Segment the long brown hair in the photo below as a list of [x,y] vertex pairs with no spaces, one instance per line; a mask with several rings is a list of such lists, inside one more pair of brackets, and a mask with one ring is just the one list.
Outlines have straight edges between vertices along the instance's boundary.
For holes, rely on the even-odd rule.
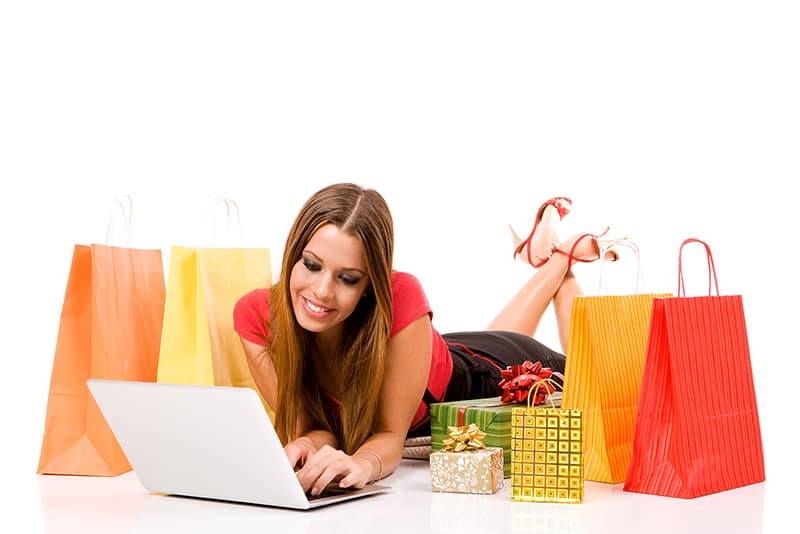
[[[277,376],[276,430],[285,443],[295,438],[298,413],[303,409],[313,427],[329,430],[337,437],[341,448],[349,454],[357,450],[376,429],[380,411],[380,394],[386,365],[388,341],[392,324],[391,274],[394,242],[392,218],[386,202],[378,192],[349,183],[341,183],[325,187],[309,198],[294,221],[286,242],[279,281],[271,288],[270,308],[272,341],[269,349]],[[341,345],[336,358],[341,370],[340,384],[345,385],[339,393],[341,404],[338,418],[328,412],[323,401],[324,392],[320,388],[309,360],[314,345],[313,335],[298,324],[293,312],[289,278],[295,264],[300,261],[303,250],[315,232],[322,226],[329,223],[360,240],[363,246],[369,287],[352,314],[345,320]]]

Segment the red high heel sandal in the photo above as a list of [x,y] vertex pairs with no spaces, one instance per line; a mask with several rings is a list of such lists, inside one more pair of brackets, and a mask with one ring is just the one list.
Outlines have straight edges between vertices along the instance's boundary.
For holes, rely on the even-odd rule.
[[514,252],[514,259],[518,255],[522,253],[523,249],[526,249],[527,262],[535,268],[539,268],[549,260],[549,256],[535,263],[531,255],[532,243],[533,238],[547,206],[554,206],[558,211],[560,220],[563,220],[564,216],[568,214],[571,208],[571,199],[564,197],[553,197],[542,204],[538,209],[533,228],[528,237],[524,240],[520,240],[516,233],[511,229],[516,245]]
[[[608,227],[600,234],[585,233],[578,236],[573,243],[568,252],[557,248],[553,252],[568,256],[568,263],[570,266],[575,262],[590,263],[600,259],[600,253],[602,249],[600,244],[599,239],[608,233],[609,229]],[[587,237],[593,240],[597,251],[596,256],[587,258],[583,257],[576,257],[575,252],[582,241]],[[616,251],[612,250],[607,250],[605,255],[609,261],[616,261],[618,257]]]

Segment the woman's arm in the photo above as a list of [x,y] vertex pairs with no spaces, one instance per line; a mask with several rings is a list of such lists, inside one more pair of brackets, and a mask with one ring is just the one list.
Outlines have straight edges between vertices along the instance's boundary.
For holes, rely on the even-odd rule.
[[382,409],[379,419],[379,428],[351,457],[333,447],[321,447],[298,474],[298,478],[305,489],[317,494],[338,476],[342,477],[340,487],[362,487],[368,483],[388,475],[398,466],[401,460],[403,447],[409,427],[423,396],[429,375],[432,347],[432,330],[429,314],[424,314],[390,339],[388,347],[388,358],[382,393]]
[[[359,450],[369,450],[378,454],[383,463],[382,476],[390,474],[399,464],[402,458],[402,451],[410,425],[424,395],[430,370],[432,347],[432,329],[429,314],[424,314],[390,339],[387,367],[382,393],[382,407],[378,431],[366,441]],[[363,452],[363,456],[370,460],[371,454]]]
[[256,385],[264,399],[272,410],[275,410],[277,398],[277,378],[272,360],[264,346],[247,340],[241,337],[240,338],[246,357],[247,363]]
[[[277,378],[272,360],[265,347],[240,337],[251,373],[258,388],[268,405],[274,410],[276,405],[277,397]],[[298,462],[302,465],[309,455],[326,445],[334,448],[338,448],[338,443],[332,433],[324,430],[309,430],[305,416],[301,412],[297,419],[297,431],[296,436],[301,436],[286,445],[285,452],[294,467]]]

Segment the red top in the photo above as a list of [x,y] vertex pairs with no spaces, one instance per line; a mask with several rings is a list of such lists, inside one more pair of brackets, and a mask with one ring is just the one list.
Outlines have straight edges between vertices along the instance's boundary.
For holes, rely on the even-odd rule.
[[[408,273],[393,271],[391,277],[393,313],[393,322],[390,337],[395,335],[421,316],[427,313],[432,320],[433,315],[426,297],[418,280]],[[256,289],[241,297],[234,308],[234,328],[243,339],[262,345],[271,337],[268,326],[270,315],[268,289]],[[451,376],[453,364],[446,343],[436,330],[432,328],[432,342],[431,365],[426,388],[438,399],[442,399]],[[422,401],[412,421],[411,428],[415,427],[427,418],[427,405]]]

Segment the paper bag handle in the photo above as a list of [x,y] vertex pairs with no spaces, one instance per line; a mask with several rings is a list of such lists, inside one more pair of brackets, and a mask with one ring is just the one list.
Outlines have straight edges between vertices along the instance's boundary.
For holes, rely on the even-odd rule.
[[127,247],[130,241],[131,229],[132,205],[132,201],[131,197],[127,195],[115,197],[109,213],[109,221],[107,225],[105,241],[105,245],[113,245],[115,234],[115,214],[121,214],[125,227],[125,241],[124,246]]
[[211,200],[207,215],[207,226],[211,226],[209,232],[211,236],[212,246],[216,247],[218,234],[217,224],[218,220],[217,213],[217,209],[221,206],[225,209],[225,227],[227,244],[230,245],[232,229],[235,226],[239,241],[238,245],[241,246],[242,238],[241,222],[238,204],[233,200],[226,198],[216,197]]
[[[530,413],[531,407],[531,395],[534,399],[538,395],[538,391],[540,387],[543,383],[549,383],[554,386],[554,389],[559,388],[563,391],[563,387],[559,383],[555,381],[550,378],[544,378],[539,380],[530,388],[528,392],[527,405],[526,413]],[[555,404],[550,395],[547,395],[548,400],[550,400],[551,406],[555,409]]]
[[616,246],[623,246],[632,250],[636,258],[637,264],[637,273],[635,293],[638,294],[642,278],[641,271],[641,261],[638,246],[632,241],[628,239],[615,239],[605,244],[599,248],[599,253],[600,257],[599,262],[599,270],[598,291],[600,295],[604,294],[603,273],[604,258],[607,252],[612,248]]
[[707,257],[709,284],[708,294],[711,296],[712,286],[712,279],[716,291],[716,295],[719,296],[719,291],[717,277],[713,257],[711,253],[709,245],[703,241],[695,238],[689,238],[684,240],[679,249],[679,263],[678,268],[679,272],[678,277],[678,297],[685,297],[686,295],[682,265],[682,257],[683,247],[688,244],[694,242],[702,244],[705,248]]

